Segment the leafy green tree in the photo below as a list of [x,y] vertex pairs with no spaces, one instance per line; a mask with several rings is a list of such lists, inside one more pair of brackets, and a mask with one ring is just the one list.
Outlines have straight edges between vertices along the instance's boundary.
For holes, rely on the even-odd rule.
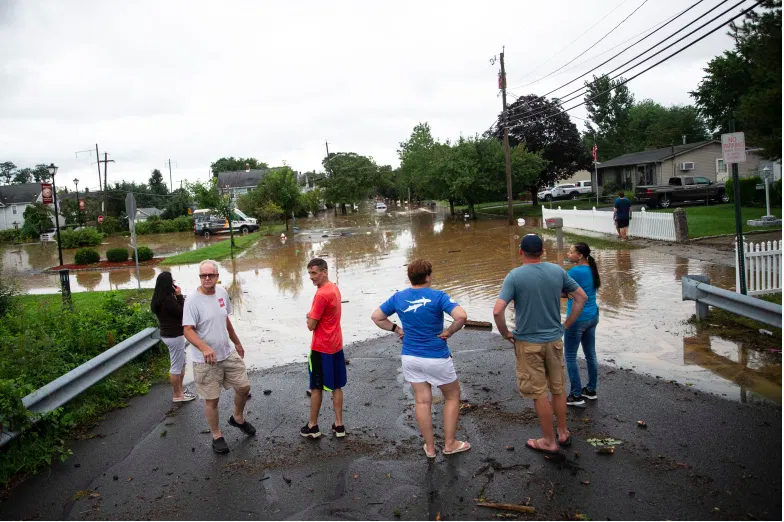
[[0,178],[4,178],[6,184],[10,184],[14,176],[14,172],[17,167],[13,162],[7,161],[0,164]]
[[419,123],[414,128],[408,140],[400,143],[400,147],[397,152],[400,162],[400,181],[403,187],[412,189],[415,195],[422,197],[438,197],[435,193],[437,189],[435,185],[437,182],[433,168],[436,143],[432,136],[430,127],[428,123]]
[[303,211],[312,213],[315,217],[321,209],[324,198],[324,191],[318,187],[308,192],[304,193],[300,199],[300,205]]
[[735,40],[735,48],[712,59],[705,70],[706,75],[696,90],[690,93],[695,98],[697,105],[707,119],[710,127],[716,133],[728,132],[728,123],[731,118],[736,118],[736,130],[745,132],[748,143],[763,147],[765,156],[772,159],[780,159],[782,148],[781,116],[782,112],[781,69],[782,27],[781,0],[765,0],[761,6],[762,10],[749,11],[740,27],[733,23],[729,35]]
[[33,173],[32,169],[26,167],[21,169],[16,170],[12,182],[14,184],[18,184],[31,183],[33,179]]
[[278,205],[285,212],[285,218],[286,230],[288,230],[288,219],[298,206],[301,195],[301,190],[296,178],[296,174],[288,167],[284,167],[268,172],[259,184],[257,188],[261,193],[262,200],[271,201]]
[[[678,144],[682,143],[682,138],[685,134],[687,142],[694,142],[706,140],[711,138],[704,118],[696,107],[689,105],[676,105],[665,107],[651,100],[645,100],[633,105],[629,112],[629,121],[627,131],[628,146],[621,154],[670,146],[672,143]],[[610,159],[615,156],[603,155],[604,159]]]
[[176,189],[167,200],[162,217],[165,219],[173,219],[177,217],[187,215],[188,209],[192,203],[192,198],[186,189]]
[[[544,99],[535,95],[528,95],[518,98],[508,109],[509,140],[511,148],[523,144],[528,152],[541,153],[541,158],[545,160],[543,169],[527,188],[531,193],[533,203],[537,204],[537,192],[542,188],[573,175],[576,171],[588,168],[591,164],[591,158],[582,141],[579,132],[567,113],[563,112],[560,101]],[[489,133],[501,141],[503,137],[502,126],[498,126]]]
[[164,195],[169,193],[168,188],[165,182],[162,174],[159,169],[154,169],[151,174],[148,185],[150,190],[153,194],[157,194]]
[[378,172],[378,167],[372,159],[352,152],[348,153],[331,153],[329,157],[324,159],[323,164],[329,176],[320,182],[325,191],[325,196],[328,201],[342,206],[342,214],[346,213],[345,205],[360,201],[368,194],[370,187]]
[[40,203],[33,203],[25,208],[23,215],[24,219],[24,224],[21,231],[21,237],[38,238],[42,232],[54,226],[53,217],[53,210],[47,206]]
[[267,163],[261,162],[254,158],[244,158],[224,157],[217,160],[210,165],[214,176],[221,172],[246,170],[246,165],[251,169],[265,169],[269,168]]
[[35,182],[48,182],[51,176],[49,172],[48,167],[44,164],[37,164],[32,170],[32,175]]
[[624,78],[613,80],[606,75],[594,76],[591,82],[584,82],[587,89],[585,96],[586,108],[590,122],[586,122],[587,132],[595,136],[598,148],[602,151],[605,158],[612,158],[631,151],[629,143],[629,133],[630,111],[634,102],[634,97],[630,92],[626,84],[620,85]]
[[234,240],[232,221],[233,221],[235,205],[231,194],[227,191],[222,192],[218,190],[216,178],[212,178],[208,183],[198,182],[188,183],[188,189],[192,194],[198,208],[204,208],[209,209],[218,216],[227,220],[230,232],[230,238],[232,250],[236,246]]

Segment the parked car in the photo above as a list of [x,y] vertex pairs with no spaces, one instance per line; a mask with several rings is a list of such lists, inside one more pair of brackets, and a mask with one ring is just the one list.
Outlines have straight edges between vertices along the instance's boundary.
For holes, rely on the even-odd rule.
[[[212,235],[219,234],[225,234],[230,232],[228,220],[213,214],[211,210],[207,209],[199,209],[193,212],[194,220],[194,233],[208,238]],[[234,212],[231,229],[242,234],[245,234],[256,231],[260,228],[256,219],[249,217],[237,208]]]
[[375,207],[376,211],[383,212],[387,210],[387,207],[385,203],[381,202],[377,202],[375,205]]
[[580,196],[590,194],[592,191],[592,181],[579,181],[574,183],[560,184],[545,190],[538,192],[538,198],[542,200],[549,201],[557,199],[578,199]]
[[49,228],[51,229],[47,229],[40,234],[40,241],[43,242],[52,242],[56,241],[56,229],[54,228]]
[[635,190],[635,201],[650,206],[657,206],[661,208],[669,208],[674,202],[698,202],[713,201],[721,203],[729,203],[729,197],[726,193],[724,185],[715,183],[704,177],[682,176],[670,177],[667,185],[637,186]]

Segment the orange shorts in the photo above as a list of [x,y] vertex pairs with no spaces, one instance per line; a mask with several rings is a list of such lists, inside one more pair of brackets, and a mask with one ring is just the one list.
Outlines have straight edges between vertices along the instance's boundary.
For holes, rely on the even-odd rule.
[[564,394],[565,372],[563,345],[562,339],[546,343],[532,343],[515,340],[516,372],[518,388],[522,397],[534,399],[545,397],[550,393],[554,395]]

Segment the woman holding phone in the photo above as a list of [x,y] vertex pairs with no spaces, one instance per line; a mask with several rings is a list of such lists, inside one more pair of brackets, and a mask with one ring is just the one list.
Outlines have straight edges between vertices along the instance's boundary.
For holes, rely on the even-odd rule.
[[173,387],[173,402],[186,402],[196,399],[195,395],[184,389],[183,382],[186,364],[184,331],[182,323],[184,300],[180,287],[176,286],[170,272],[161,272],[156,280],[156,284],[151,303],[151,309],[159,320],[161,340],[168,346],[171,361],[169,375],[170,382]]

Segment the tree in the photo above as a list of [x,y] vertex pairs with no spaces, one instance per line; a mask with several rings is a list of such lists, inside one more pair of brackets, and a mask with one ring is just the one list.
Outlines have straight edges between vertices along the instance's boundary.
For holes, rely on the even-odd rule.
[[397,152],[400,162],[400,182],[406,189],[410,188],[418,197],[436,197],[436,191],[433,166],[434,160],[434,152],[436,143],[432,136],[429,123],[419,123],[414,128],[408,140],[400,143],[400,147]]
[[159,169],[154,169],[151,174],[149,181],[149,188],[152,193],[157,194],[163,195],[168,194],[168,189],[164,180],[162,174]]
[[48,167],[44,164],[37,164],[32,170],[32,175],[35,182],[48,182],[51,176],[49,172]]
[[285,214],[285,218],[286,230],[288,230],[288,219],[298,206],[301,194],[301,190],[296,178],[296,174],[288,167],[284,167],[268,172],[259,184],[256,190],[261,191],[262,200],[270,201],[282,208]]
[[14,184],[21,184],[28,183],[32,182],[33,176],[32,169],[28,168],[17,169],[14,175],[12,182]]
[[173,219],[180,216],[187,215],[188,209],[192,203],[192,198],[186,189],[176,189],[167,200],[162,217],[165,219]]
[[782,25],[781,0],[765,0],[762,5],[763,11],[749,11],[740,27],[733,23],[729,34],[735,41],[734,49],[712,59],[705,70],[706,74],[697,89],[691,93],[714,133],[728,132],[728,122],[734,116],[737,130],[746,132],[747,142],[763,147],[765,156],[772,159],[780,159],[782,147],[781,116],[782,112],[781,69]]
[[305,213],[310,212],[315,216],[321,210],[324,198],[324,191],[318,187],[303,194],[300,200],[300,206]]
[[370,187],[378,172],[378,168],[373,159],[353,153],[341,153],[331,153],[329,157],[324,159],[323,164],[329,176],[320,182],[325,191],[325,196],[327,200],[335,204],[340,204],[342,208],[342,214],[346,213],[345,204],[357,202],[362,199],[368,194]]
[[[627,130],[628,148],[621,153],[626,153],[666,147],[674,143],[680,144],[685,134],[687,142],[694,142],[707,140],[711,138],[704,118],[696,107],[689,105],[676,105],[665,107],[651,100],[646,99],[632,106],[629,112],[629,122]],[[604,155],[605,160],[615,156]]]
[[234,214],[235,205],[231,194],[227,191],[219,192],[217,184],[216,178],[212,178],[208,183],[198,182],[188,183],[188,189],[193,195],[194,200],[199,208],[204,208],[209,209],[218,216],[227,220],[229,228],[232,253],[235,246],[232,223]]
[[53,214],[53,210],[47,206],[40,203],[34,203],[27,206],[23,214],[24,220],[24,224],[21,231],[21,237],[27,237],[38,238],[44,231],[54,227],[52,218]]
[[246,170],[246,165],[251,169],[265,169],[269,168],[267,163],[261,162],[254,158],[244,158],[224,157],[217,160],[210,165],[214,176],[221,172]]
[[598,148],[603,151],[604,157],[611,158],[630,152],[628,131],[630,118],[629,114],[634,102],[634,97],[630,92],[626,84],[620,85],[624,78],[613,80],[606,75],[598,77],[594,76],[591,82],[584,82],[587,89],[585,97],[586,107],[590,121],[586,123],[587,131],[595,136]]
[[14,175],[14,171],[16,170],[16,166],[13,162],[7,161],[0,164],[0,177],[4,179],[6,184],[10,184],[12,179]]
[[[591,164],[591,159],[581,140],[579,133],[567,114],[562,111],[561,103],[556,99],[551,101],[535,95],[528,95],[519,98],[508,107],[509,121],[509,140],[511,148],[523,144],[527,151],[541,154],[541,158],[546,160],[542,170],[536,178],[531,181],[527,188],[531,193],[533,203],[537,204],[537,192],[542,188],[573,175],[576,171],[588,168]],[[503,128],[498,124],[490,133],[500,141],[503,137]]]

